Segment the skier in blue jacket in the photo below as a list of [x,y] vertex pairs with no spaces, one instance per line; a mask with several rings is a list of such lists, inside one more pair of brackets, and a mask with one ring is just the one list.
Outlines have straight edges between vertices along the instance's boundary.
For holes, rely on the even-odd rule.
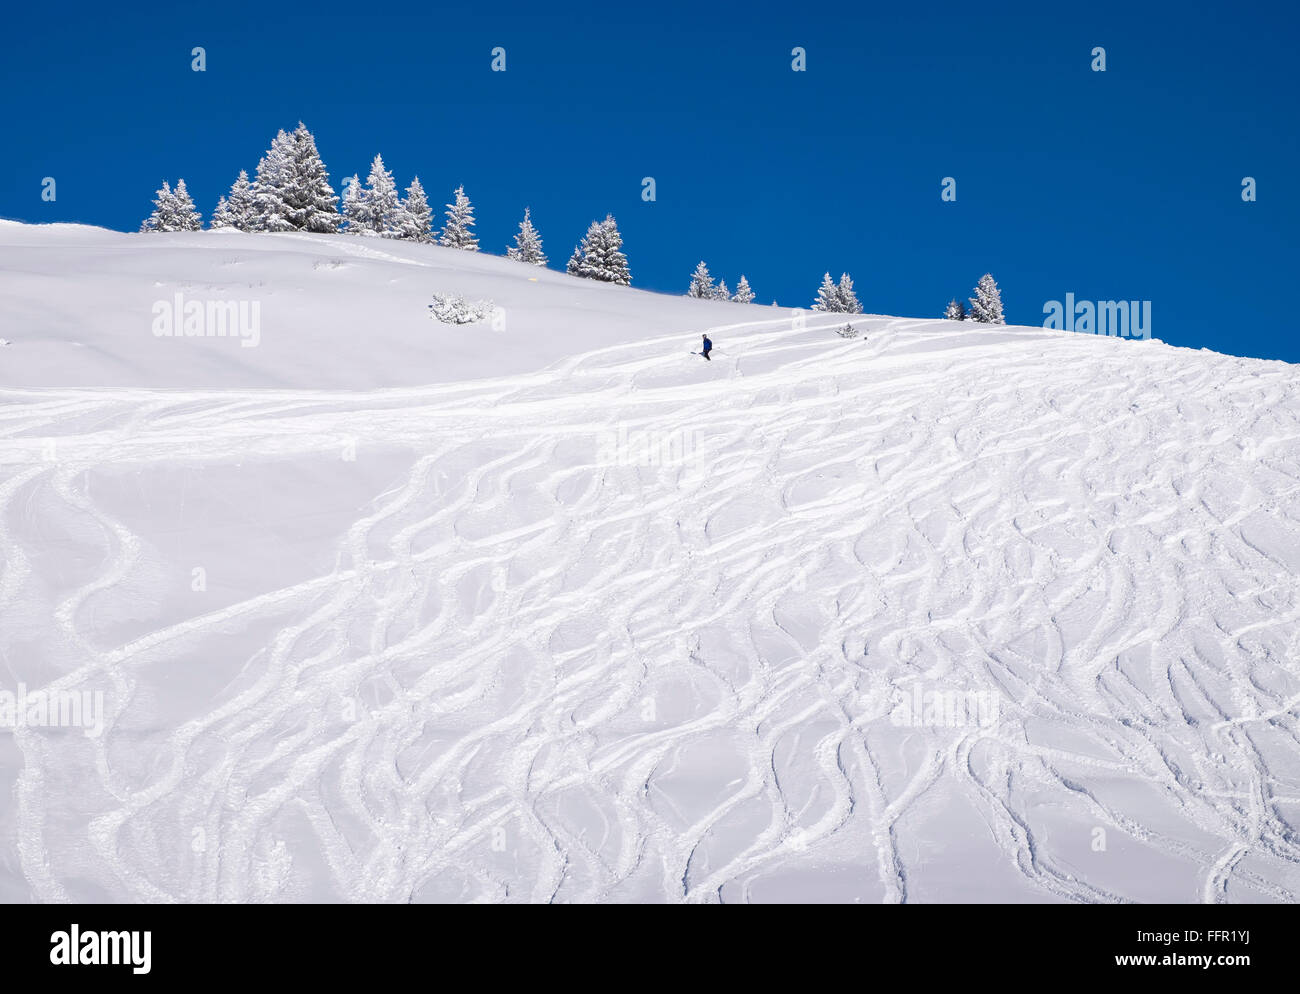
[[711,361],[709,354],[713,346],[712,343],[706,334],[701,337],[703,337],[703,345],[701,353],[705,359]]

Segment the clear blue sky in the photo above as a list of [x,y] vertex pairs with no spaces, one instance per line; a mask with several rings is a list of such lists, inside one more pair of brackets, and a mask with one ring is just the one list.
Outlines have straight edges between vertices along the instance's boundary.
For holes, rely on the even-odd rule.
[[[824,271],[850,271],[867,311],[936,317],[953,295],[965,299],[981,272],[996,275],[1012,322],[1041,325],[1045,300],[1076,298],[1151,300],[1155,336],[1176,344],[1300,362],[1297,306],[1297,14],[1293,4],[986,3],[864,4],[629,5],[469,4],[450,11],[427,3],[272,5],[239,2],[133,10],[74,1],[52,9],[25,3],[7,9],[0,78],[5,140],[0,163],[0,216],[29,221],[76,221],[135,231],[161,181],[184,177],[206,219],[241,167],[252,172],[276,130],[303,120],[314,133],[336,189],[380,151],[403,188],[416,173],[439,206],[461,182],[477,206],[483,249],[501,254],[529,204],[554,265],[561,268],[588,222],[612,211],[620,221],[636,287],[680,293],[700,258],[732,285],[745,272],[762,303],[808,306]],[[490,50],[507,48],[507,73],[490,72]],[[957,203],[939,200],[944,175],[957,179]],[[808,72],[791,72],[791,48],[806,48]],[[192,47],[206,47],[207,72],[190,71]],[[1258,180],[1258,202],[1241,201],[1243,176]],[[1090,71],[1092,48],[1106,47],[1107,72]],[[643,176],[657,179],[657,202],[641,202]],[[44,176],[57,179],[57,202],[39,199]]]

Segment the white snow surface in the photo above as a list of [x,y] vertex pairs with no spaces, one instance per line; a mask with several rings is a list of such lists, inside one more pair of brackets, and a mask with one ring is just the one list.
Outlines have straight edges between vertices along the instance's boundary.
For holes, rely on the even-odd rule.
[[[29,725],[0,730],[0,899],[11,901],[1294,901],[1300,898],[1300,383],[1292,365],[1051,331],[855,315],[861,339],[836,336],[844,317],[685,299],[596,284],[482,254],[345,236],[127,235],[83,227],[0,224],[0,236],[0,444],[0,690],[102,692],[103,731]],[[152,335],[150,305],[178,293],[261,302],[261,343]],[[438,325],[426,316],[433,292],[495,300],[506,327]],[[993,702],[992,713],[951,723],[907,709],[927,695],[970,695]],[[716,345],[712,363],[690,354],[706,329]],[[640,443],[678,447],[656,463]]]

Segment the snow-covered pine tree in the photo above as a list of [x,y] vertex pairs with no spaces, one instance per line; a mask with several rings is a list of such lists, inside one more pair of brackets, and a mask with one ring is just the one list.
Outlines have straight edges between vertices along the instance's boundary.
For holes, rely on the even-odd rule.
[[735,302],[744,303],[751,303],[755,299],[755,295],[752,290],[745,276],[741,275],[736,291],[731,299]]
[[723,279],[719,278],[713,294],[713,299],[725,301],[729,301],[731,297],[730,291]]
[[979,280],[975,289],[975,295],[970,302],[969,319],[977,322],[1001,325],[1005,324],[999,288],[991,275],[986,273]]
[[853,289],[853,282],[848,273],[843,273],[836,290],[841,306],[841,311],[847,313],[862,313],[862,307]]
[[157,192],[154,200],[155,210],[142,222],[140,232],[157,231],[163,232],[174,230],[173,226],[175,214],[175,196],[168,181],[164,181],[161,188]]
[[944,315],[944,320],[957,321],[961,321],[966,320],[966,309],[964,304],[954,298],[947,306]]
[[515,237],[515,245],[507,248],[507,258],[537,266],[545,266],[547,259],[544,253],[540,236],[530,220],[530,208],[526,208],[524,218],[519,227],[519,231]]
[[186,187],[185,181],[181,177],[173,193],[174,217],[174,227],[170,230],[185,231],[197,231],[202,229],[202,220]]
[[314,137],[300,121],[291,137],[293,186],[287,199],[290,210],[289,221],[296,229],[314,233],[331,233],[337,231],[340,220],[337,210],[338,198],[329,182],[327,170],[318,152]]
[[221,198],[210,222],[210,229],[229,228],[245,231],[252,231],[256,208],[256,204],[246,170],[241,170],[237,179],[231,188],[229,195]]
[[700,261],[692,275],[688,293],[690,297],[705,299],[712,299],[714,295],[714,282],[704,261]]
[[830,276],[829,272],[826,272],[818,292],[818,296],[811,309],[820,312],[838,312],[842,310],[841,300],[836,286]]
[[603,222],[592,222],[569,263],[568,272],[574,275],[625,286],[630,285],[631,279],[626,257],[621,250],[622,240],[613,216],[609,214]]
[[211,219],[208,226],[213,230],[225,228],[233,228],[234,226],[230,219],[228,204],[225,196],[221,196],[215,208]]
[[627,257],[621,250],[623,242],[613,215],[607,215],[602,227],[603,232],[602,255],[605,271],[610,277],[610,282],[626,286],[630,285],[631,277]]
[[392,173],[385,168],[381,155],[376,155],[371,167],[366,186],[361,193],[365,206],[365,215],[370,231],[382,237],[394,238],[399,237],[401,221],[400,213],[400,197]]
[[445,205],[447,207],[446,216],[447,220],[439,240],[441,245],[475,252],[479,251],[478,238],[471,230],[475,223],[472,204],[465,194],[463,185],[455,190],[454,203]]
[[421,243],[432,242],[432,211],[417,175],[407,189],[405,198],[400,205],[399,214],[399,237]]
[[258,231],[304,231],[328,234],[337,230],[339,218],[336,208],[338,199],[328,181],[328,175],[311,134],[300,121],[293,133],[279,132],[258,166],[253,192],[257,204],[254,223]]
[[397,204],[390,217],[391,230],[386,236],[394,239],[415,240],[410,234],[414,229],[415,223],[408,212],[406,200],[399,193]]
[[342,202],[342,230],[350,234],[365,234],[370,230],[366,208],[365,191],[357,173],[344,180],[344,194]]
[[287,218],[289,209],[285,201],[285,192],[290,186],[291,157],[289,135],[281,128],[267,151],[259,162],[252,188],[256,205],[254,219],[255,228],[260,231],[286,231],[293,229]]
[[243,231],[255,231],[256,201],[247,172],[241,169],[232,187],[227,199],[229,213],[235,227]]

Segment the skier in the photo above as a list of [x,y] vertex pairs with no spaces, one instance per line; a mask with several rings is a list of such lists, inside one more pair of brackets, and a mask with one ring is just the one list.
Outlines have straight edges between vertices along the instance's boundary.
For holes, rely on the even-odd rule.
[[701,353],[705,359],[711,361],[709,354],[713,346],[706,333],[703,337],[703,345]]

